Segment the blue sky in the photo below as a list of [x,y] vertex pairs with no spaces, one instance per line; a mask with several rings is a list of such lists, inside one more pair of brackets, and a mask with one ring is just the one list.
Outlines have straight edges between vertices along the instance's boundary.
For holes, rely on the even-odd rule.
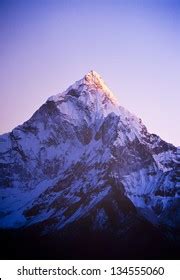
[[76,80],[81,78],[92,69],[99,73],[119,100],[120,104],[128,109],[142,119],[150,132],[160,135],[163,139],[176,145],[180,144],[180,132],[179,128],[180,118],[179,110],[180,98],[180,1],[169,0],[125,0],[93,0],[89,1],[83,0],[28,0],[24,1],[8,0],[0,0],[0,58],[1,62],[0,75],[0,94],[1,100],[0,107],[0,134],[9,131],[17,125],[22,123],[32,115],[48,97],[64,90]]

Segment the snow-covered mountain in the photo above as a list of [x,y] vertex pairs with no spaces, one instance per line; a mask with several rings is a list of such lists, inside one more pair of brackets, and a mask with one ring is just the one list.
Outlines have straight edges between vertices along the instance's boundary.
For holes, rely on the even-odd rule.
[[146,223],[154,229],[170,229],[168,233],[180,230],[180,171],[179,167],[180,159],[179,149],[164,141],[157,135],[149,133],[141,120],[120,106],[118,102],[99,75],[94,71],[90,71],[85,77],[72,85],[64,92],[51,97],[34,114],[28,121],[0,137],[0,164],[1,168],[0,185],[0,228],[4,230],[21,229],[19,230],[36,229],[42,235],[56,234],[60,236],[68,236],[68,240],[72,239],[80,232],[100,233],[98,232],[112,233],[118,238],[127,235]]

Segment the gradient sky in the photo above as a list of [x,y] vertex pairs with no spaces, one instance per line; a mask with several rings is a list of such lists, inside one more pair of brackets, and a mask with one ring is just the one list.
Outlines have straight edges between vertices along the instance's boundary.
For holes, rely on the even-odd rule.
[[6,132],[30,118],[34,111],[38,109],[46,100],[50,96],[64,90],[75,81],[81,78],[92,69],[99,73],[119,100],[121,105],[125,107],[142,119],[150,132],[160,135],[163,139],[176,145],[180,145],[180,132],[179,128],[180,118],[180,1],[169,0],[123,0],[88,0],[10,0],[0,0],[0,59],[1,63],[0,72],[0,133]]

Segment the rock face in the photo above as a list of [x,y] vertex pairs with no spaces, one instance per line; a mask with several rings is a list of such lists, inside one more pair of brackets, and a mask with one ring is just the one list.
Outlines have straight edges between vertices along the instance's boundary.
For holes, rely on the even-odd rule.
[[[170,239],[179,244],[177,234],[180,230],[180,170],[179,166],[180,160],[179,150],[171,144],[165,142],[158,136],[148,132],[142,121],[119,105],[116,99],[100,77],[96,72],[90,71],[85,77],[68,88],[65,92],[49,98],[46,103],[41,106],[28,121],[0,137],[0,165],[1,169],[0,186],[0,227],[3,232],[20,232],[32,231],[38,232],[38,236],[54,236],[54,240],[66,240],[69,244],[81,237],[93,236],[98,237],[102,241],[102,232],[104,240],[119,240],[114,245],[129,242],[134,239],[141,241],[144,234],[156,235],[158,240],[165,238]],[[118,255],[118,249],[115,256],[129,257],[125,246],[123,255]],[[96,259],[98,252],[92,249],[91,255]],[[147,244],[148,238],[142,246],[142,251]],[[84,251],[83,256],[88,257],[88,253]],[[52,251],[48,256],[54,257]],[[72,258],[77,256],[72,253]],[[75,249],[72,244],[73,253]]]

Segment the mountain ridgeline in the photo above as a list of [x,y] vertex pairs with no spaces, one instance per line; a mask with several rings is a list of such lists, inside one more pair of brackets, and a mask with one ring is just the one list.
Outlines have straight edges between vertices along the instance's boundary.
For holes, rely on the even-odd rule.
[[180,154],[178,148],[162,140],[159,136],[149,133],[141,120],[119,105],[118,102],[100,76],[94,71],[90,71],[85,77],[72,85],[64,92],[51,97],[38,109],[28,121],[18,126],[9,133],[0,136],[0,238],[6,245],[6,249],[1,251],[1,258],[21,258],[59,259],[63,258],[76,259],[80,258],[105,259],[116,258],[120,259],[145,258],[177,258],[180,246]]

